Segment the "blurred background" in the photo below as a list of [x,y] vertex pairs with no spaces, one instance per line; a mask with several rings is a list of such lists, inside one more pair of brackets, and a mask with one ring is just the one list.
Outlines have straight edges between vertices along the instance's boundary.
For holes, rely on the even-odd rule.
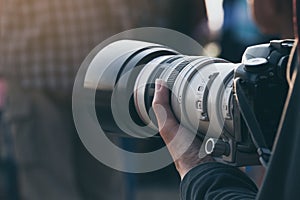
[[[0,0],[0,199],[6,200],[75,199],[112,199],[125,200],[180,199],[179,194],[180,179],[173,165],[167,167],[158,171],[144,174],[134,174],[118,172],[103,165],[92,157],[83,146],[77,134],[72,120],[71,103],[71,95],[73,83],[77,70],[84,59],[93,48],[102,41],[111,36],[122,31],[138,27],[152,26],[169,28],[183,33],[193,38],[203,45],[206,51],[207,55],[224,58],[232,62],[240,62],[243,51],[250,45],[267,42],[276,36],[263,35],[257,28],[251,18],[251,14],[247,6],[247,0],[89,0]],[[150,139],[144,143],[130,139],[111,138],[125,147],[142,151],[164,145],[160,138]],[[260,184],[261,175],[255,172],[261,169],[246,168]]]

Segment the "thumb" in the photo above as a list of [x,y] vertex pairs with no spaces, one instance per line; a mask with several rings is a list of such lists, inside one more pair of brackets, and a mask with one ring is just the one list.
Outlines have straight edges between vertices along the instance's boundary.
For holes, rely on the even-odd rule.
[[153,100],[152,105],[155,115],[157,119],[158,125],[160,131],[161,133],[164,128],[170,128],[170,127],[178,125],[178,123],[170,107],[169,97],[170,93],[166,83],[165,81],[160,79],[156,79],[155,84],[155,91]]

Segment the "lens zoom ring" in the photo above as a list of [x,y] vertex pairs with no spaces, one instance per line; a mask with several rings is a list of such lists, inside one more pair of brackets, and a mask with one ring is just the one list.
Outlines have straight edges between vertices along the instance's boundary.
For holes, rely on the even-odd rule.
[[178,65],[171,73],[167,80],[167,84],[169,89],[172,89],[174,85],[176,79],[181,71],[189,64],[190,64],[191,60],[192,61],[196,59],[194,58],[186,60],[185,60]]

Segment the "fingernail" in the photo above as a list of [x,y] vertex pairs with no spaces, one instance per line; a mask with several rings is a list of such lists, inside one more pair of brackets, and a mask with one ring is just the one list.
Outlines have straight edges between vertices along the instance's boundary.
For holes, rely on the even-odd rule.
[[156,79],[155,84],[156,91],[159,91],[162,85],[162,80],[160,79]]

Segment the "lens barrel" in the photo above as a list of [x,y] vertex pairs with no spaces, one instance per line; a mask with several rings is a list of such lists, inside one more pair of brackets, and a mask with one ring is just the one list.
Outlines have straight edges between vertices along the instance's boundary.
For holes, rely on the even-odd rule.
[[[184,56],[169,48],[164,46],[146,42],[130,40],[119,40],[105,47],[95,56],[90,65],[88,70],[91,70],[85,78],[85,88],[96,88],[96,106],[99,123],[104,131],[118,134],[142,138],[156,135],[158,133],[155,120],[151,107],[155,88],[155,79],[163,79],[166,83],[170,90],[170,101],[171,107],[176,117],[181,124],[195,133],[202,135],[207,135],[218,138],[223,131],[232,132],[231,95],[233,75],[233,70],[237,66],[222,59],[199,56]],[[97,78],[97,85],[91,86],[94,82],[91,71],[95,70],[101,76]]]

